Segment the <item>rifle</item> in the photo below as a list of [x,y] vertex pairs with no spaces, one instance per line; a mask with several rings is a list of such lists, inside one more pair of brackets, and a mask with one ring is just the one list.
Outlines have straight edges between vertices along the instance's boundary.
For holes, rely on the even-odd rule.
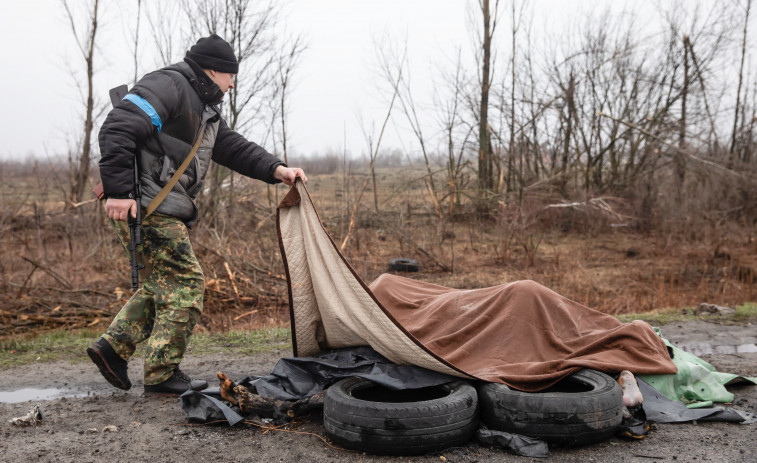
[[[136,202],[137,206],[136,211],[136,218],[132,218],[130,213],[127,217],[130,234],[128,249],[130,255],[130,259],[132,283],[132,289],[136,291],[139,286],[139,270],[143,269],[144,265],[139,264],[137,258],[137,247],[141,242],[141,229],[142,221],[141,198],[141,185],[139,173],[139,167],[138,158],[135,154],[134,163],[134,187],[133,198]],[[128,90],[127,85],[122,85],[109,91],[111,102],[114,107],[127,94]]]

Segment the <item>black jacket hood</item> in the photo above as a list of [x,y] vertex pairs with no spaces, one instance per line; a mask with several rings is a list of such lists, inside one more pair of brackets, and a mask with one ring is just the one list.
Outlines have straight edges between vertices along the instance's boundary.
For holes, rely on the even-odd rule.
[[184,58],[184,62],[190,66],[192,72],[188,72],[180,66],[175,66],[176,70],[182,73],[189,81],[191,85],[195,90],[204,104],[209,105],[217,105],[221,103],[224,95],[224,93],[220,88],[205,72],[196,62],[189,58]]

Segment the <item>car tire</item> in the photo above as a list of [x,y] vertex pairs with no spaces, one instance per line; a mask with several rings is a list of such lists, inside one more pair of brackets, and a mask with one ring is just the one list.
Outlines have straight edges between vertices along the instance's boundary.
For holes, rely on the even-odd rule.
[[478,401],[475,387],[464,381],[456,381],[437,386],[410,390],[393,391],[362,378],[352,377],[338,382],[327,389],[323,414],[325,432],[335,443],[345,448],[374,454],[395,455],[417,455],[465,444],[470,441],[478,427]]
[[597,442],[613,436],[617,431],[622,421],[622,391],[618,383],[606,374],[594,370],[584,369],[564,379],[555,385],[543,391],[532,393],[514,390],[503,384],[491,383],[484,383],[477,388],[479,397],[482,421],[491,429],[539,438],[551,444],[561,446],[575,446]]
[[419,263],[417,260],[404,258],[396,258],[389,260],[389,269],[393,271],[410,272],[419,272]]

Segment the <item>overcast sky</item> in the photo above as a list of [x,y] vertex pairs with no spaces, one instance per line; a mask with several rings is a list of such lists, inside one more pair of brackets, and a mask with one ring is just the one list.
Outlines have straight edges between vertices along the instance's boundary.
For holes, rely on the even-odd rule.
[[[341,152],[345,141],[347,150],[355,155],[365,151],[366,144],[360,125],[380,127],[388,106],[386,96],[377,90],[375,41],[402,40],[407,36],[413,81],[418,88],[426,88],[429,93],[418,97],[428,103],[432,81],[439,68],[452,62],[459,48],[468,55],[472,50],[467,9],[475,0],[290,0],[288,4],[285,25],[289,33],[302,33],[309,47],[294,75],[295,85],[290,101],[289,142],[292,153],[302,155],[331,150]],[[85,68],[77,49],[63,8],[57,0],[24,0],[4,3],[0,22],[4,38],[0,51],[4,72],[0,73],[5,109],[2,114],[3,139],[0,158],[20,159],[34,154],[41,158],[64,153],[82,130],[82,100],[69,70]],[[133,65],[122,21],[114,11],[116,0],[100,0],[101,8],[106,8],[98,33],[100,47],[95,56],[95,86],[101,101],[107,99],[107,89],[130,80],[133,73]],[[553,28],[580,17],[588,9],[620,3],[609,0],[533,0],[532,5],[535,30]],[[401,129],[390,125],[385,146],[402,146]],[[143,29],[143,43],[150,47],[149,34]],[[651,2],[634,2],[648,9]],[[506,37],[509,25],[505,25],[500,33]],[[254,140],[258,135],[247,133]],[[141,74],[152,69],[140,69]]]

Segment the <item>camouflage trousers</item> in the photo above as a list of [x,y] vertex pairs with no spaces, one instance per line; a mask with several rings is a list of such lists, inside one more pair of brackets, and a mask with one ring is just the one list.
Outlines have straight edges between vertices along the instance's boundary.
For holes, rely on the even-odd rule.
[[[202,270],[195,256],[190,242],[187,228],[181,220],[171,217],[154,214],[142,221],[141,244],[138,248],[138,260],[145,268],[140,271],[140,287],[118,313],[102,337],[110,343],[118,355],[127,361],[133,354],[137,344],[145,342],[144,385],[159,384],[169,378],[182,359],[190,337],[203,309],[204,281]],[[110,220],[128,256],[129,230],[127,223]]]

